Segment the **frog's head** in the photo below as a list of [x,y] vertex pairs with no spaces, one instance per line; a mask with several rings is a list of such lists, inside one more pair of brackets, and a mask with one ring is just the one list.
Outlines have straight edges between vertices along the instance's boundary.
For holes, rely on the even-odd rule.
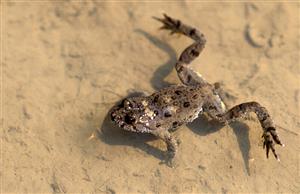
[[134,97],[130,98],[126,98],[118,105],[112,108],[112,110],[110,114],[111,116],[111,120],[124,130],[136,132],[145,132],[149,130],[149,118],[145,111],[147,107],[147,105],[143,99],[137,97]]

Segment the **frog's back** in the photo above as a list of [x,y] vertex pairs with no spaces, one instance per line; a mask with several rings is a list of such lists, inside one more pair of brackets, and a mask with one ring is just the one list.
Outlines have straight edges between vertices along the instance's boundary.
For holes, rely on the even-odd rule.
[[155,93],[148,97],[149,106],[156,114],[156,127],[162,125],[167,128],[175,128],[183,124],[191,121],[198,117],[198,114],[202,111],[202,107],[206,94],[202,92],[202,88],[198,86],[186,86],[173,86],[165,88]]

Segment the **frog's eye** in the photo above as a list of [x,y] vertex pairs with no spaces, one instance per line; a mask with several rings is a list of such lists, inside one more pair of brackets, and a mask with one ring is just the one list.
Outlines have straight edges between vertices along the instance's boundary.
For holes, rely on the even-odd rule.
[[133,116],[129,115],[126,115],[125,118],[124,118],[126,123],[129,124],[133,124],[136,120]]

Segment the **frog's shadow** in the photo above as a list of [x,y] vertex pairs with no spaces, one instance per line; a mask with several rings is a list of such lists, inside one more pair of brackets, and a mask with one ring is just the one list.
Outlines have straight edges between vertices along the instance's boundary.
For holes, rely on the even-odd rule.
[[[159,149],[149,145],[145,142],[157,139],[150,134],[143,134],[126,132],[120,129],[113,124],[110,120],[110,116],[111,115],[107,114],[102,124],[101,131],[99,131],[98,136],[101,140],[111,145],[126,145],[136,147],[153,156],[163,161],[165,151]],[[174,64],[177,60],[176,53],[168,44],[163,42],[155,37],[144,31],[140,29],[137,29],[134,31],[146,37],[149,41],[159,48],[168,53],[169,57],[169,61],[160,66],[155,72],[151,80],[152,85],[156,90],[172,85],[164,81],[163,78],[167,76],[173,69]],[[249,149],[250,151],[249,132],[248,134],[249,129],[247,125],[240,122],[236,122],[229,125],[233,128],[234,133],[237,137],[238,144],[241,151],[246,168],[248,175],[249,173]],[[205,136],[220,130],[223,126],[214,121],[210,121],[204,116],[200,115],[199,117],[191,123],[187,124],[187,127],[191,129],[195,133],[202,136]],[[133,93],[129,96],[135,96]]]
[[[249,127],[245,124],[239,121],[236,121],[228,125],[233,129],[234,134],[236,135],[239,146],[239,148],[241,151],[245,166],[248,175],[250,175],[249,158],[250,145],[249,136]],[[201,115],[191,123],[188,123],[187,126],[190,129],[195,133],[199,135],[204,136],[208,135],[222,129],[224,126],[216,121],[212,120],[208,120],[208,119],[205,115]]]

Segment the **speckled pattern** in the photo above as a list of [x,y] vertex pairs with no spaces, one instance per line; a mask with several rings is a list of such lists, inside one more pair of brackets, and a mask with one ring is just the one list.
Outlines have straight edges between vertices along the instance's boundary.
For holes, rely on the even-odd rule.
[[212,118],[224,124],[227,124],[245,115],[250,112],[254,112],[257,116],[264,131],[263,135],[264,141],[264,149],[266,146],[266,154],[268,158],[270,148],[278,162],[279,158],[275,151],[274,142],[283,146],[277,134],[275,125],[266,108],[262,107],[258,102],[251,102],[243,103],[227,110],[222,98],[223,91],[218,82],[212,85],[205,81],[200,74],[193,71],[188,65],[200,54],[204,47],[206,42],[204,35],[200,31],[164,14],[164,18],[154,18],[163,23],[162,29],[170,30],[171,34],[176,33],[183,34],[196,41],[183,51],[175,65],[178,76],[184,85],[172,86],[161,90],[149,96],[141,96],[124,99],[121,104],[113,108],[111,112],[111,119],[120,127],[127,131],[145,133],[150,133],[164,140],[167,144],[168,154],[167,162],[172,166],[177,151],[178,141],[169,132],[173,130],[185,123],[191,122],[198,117],[199,114],[206,113]]
[[196,86],[171,86],[146,97],[137,97],[125,99],[111,114],[113,120],[117,122],[119,126],[129,131],[138,132],[150,132],[159,128],[171,129],[175,129],[184,123],[193,121],[202,111],[202,106],[206,95],[202,92],[203,88]]

